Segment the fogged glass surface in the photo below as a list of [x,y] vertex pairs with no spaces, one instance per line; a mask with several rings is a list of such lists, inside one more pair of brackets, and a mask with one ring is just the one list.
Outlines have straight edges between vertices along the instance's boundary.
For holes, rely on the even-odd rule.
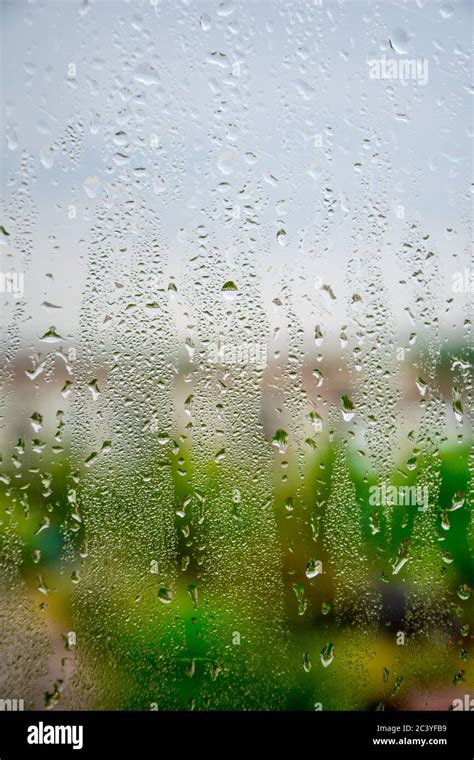
[[457,709],[472,688],[472,519],[469,512],[472,274],[470,254],[471,113],[470,2],[311,0],[163,0],[137,2],[3,2],[3,209],[1,227],[2,382],[0,492],[0,705],[23,699],[25,709],[230,710]]

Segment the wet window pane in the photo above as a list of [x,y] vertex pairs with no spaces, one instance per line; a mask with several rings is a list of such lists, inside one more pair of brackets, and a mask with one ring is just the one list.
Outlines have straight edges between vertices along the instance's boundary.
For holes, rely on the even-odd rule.
[[470,2],[307,0],[154,0],[150,2],[4,1],[3,12],[3,208],[1,226],[2,383],[0,489],[0,700],[23,700],[25,709],[156,710],[300,710],[449,709],[469,691],[472,611],[472,523],[469,512],[472,273],[470,254],[471,121]]

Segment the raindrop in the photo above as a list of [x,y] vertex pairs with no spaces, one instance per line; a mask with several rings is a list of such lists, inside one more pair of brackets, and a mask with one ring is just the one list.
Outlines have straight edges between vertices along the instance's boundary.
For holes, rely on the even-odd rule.
[[40,340],[47,343],[56,343],[65,340],[56,332],[56,328],[52,325],[43,335]]
[[158,597],[160,601],[164,604],[170,604],[173,598],[173,593],[169,590],[163,587],[159,589],[158,593]]
[[327,643],[321,651],[320,656],[321,661],[324,667],[328,667],[332,662],[334,658],[334,647],[332,643]]
[[277,429],[274,435],[272,443],[278,450],[280,454],[284,454],[287,448],[288,434],[285,430],[281,429]]
[[238,291],[236,284],[232,281],[227,281],[222,287],[222,293],[224,298],[229,301],[234,301],[237,295]]
[[307,578],[311,579],[322,573],[322,562],[312,559],[310,559],[306,567],[305,572]]
[[353,404],[351,400],[346,394],[341,397],[342,405],[342,410],[341,410],[344,421],[348,422],[352,420],[354,416],[354,408]]

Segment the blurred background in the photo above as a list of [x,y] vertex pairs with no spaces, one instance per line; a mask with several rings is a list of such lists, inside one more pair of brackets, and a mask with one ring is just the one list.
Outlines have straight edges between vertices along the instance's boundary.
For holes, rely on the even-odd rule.
[[[470,323],[473,287],[471,252],[472,122],[471,40],[472,8],[470,2],[337,0],[177,0],[2,2],[2,216],[0,223],[1,378],[0,543],[0,699],[24,699],[25,709],[112,710],[449,710],[472,697],[473,523],[470,509],[472,357]],[[373,61],[391,64],[391,78],[370,77]],[[426,510],[411,497],[426,494]],[[409,486],[410,499],[396,499]]]

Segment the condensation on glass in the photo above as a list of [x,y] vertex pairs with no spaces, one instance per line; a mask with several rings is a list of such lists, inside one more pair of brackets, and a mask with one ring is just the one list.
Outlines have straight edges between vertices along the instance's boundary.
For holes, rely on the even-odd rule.
[[3,207],[1,226],[2,381],[0,491],[0,700],[24,700],[24,709],[239,710],[453,709],[469,687],[473,523],[469,513],[472,275],[469,202],[471,175],[469,3],[309,0],[154,0],[150,2],[43,2],[3,2]]

